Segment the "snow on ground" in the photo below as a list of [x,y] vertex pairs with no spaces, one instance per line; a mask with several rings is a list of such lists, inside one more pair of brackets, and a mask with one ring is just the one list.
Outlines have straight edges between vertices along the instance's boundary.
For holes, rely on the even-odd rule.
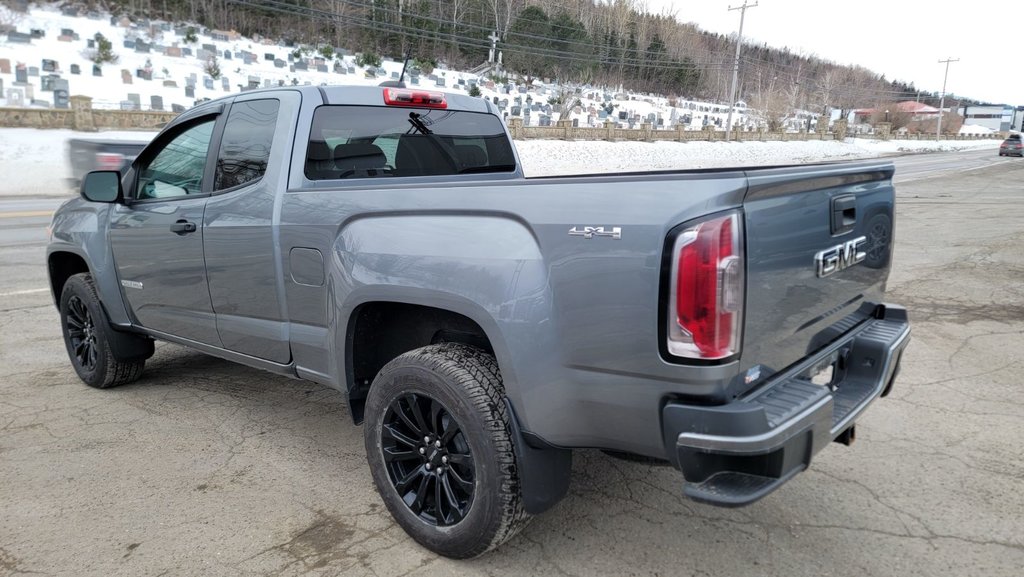
[[[867,158],[908,152],[945,151],[998,147],[998,140],[962,141],[877,141],[861,139],[849,139],[845,142],[824,141],[788,142],[685,142],[615,142],[593,141],[527,140],[515,142],[526,176],[537,176],[673,169],[680,170],[704,168],[789,164]],[[0,196],[65,196],[71,194],[65,180],[70,176],[65,142],[70,138],[116,138],[130,140],[144,140],[152,137],[153,133],[135,132],[80,133],[67,130],[47,130],[0,128]]]

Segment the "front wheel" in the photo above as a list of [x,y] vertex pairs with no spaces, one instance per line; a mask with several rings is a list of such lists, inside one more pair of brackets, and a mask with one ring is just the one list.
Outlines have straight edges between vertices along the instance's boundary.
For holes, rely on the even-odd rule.
[[72,364],[80,379],[91,387],[106,388],[132,382],[141,375],[145,364],[144,360],[123,361],[115,357],[110,342],[112,329],[109,325],[90,274],[80,273],[70,277],[63,286],[59,308],[62,331],[67,351]]
[[364,435],[368,460],[377,490],[396,522],[417,542],[440,555],[455,558],[470,558],[491,550],[515,535],[529,521],[523,505],[501,375],[494,357],[480,350],[460,344],[448,343],[424,347],[404,354],[391,361],[377,375],[367,397]]

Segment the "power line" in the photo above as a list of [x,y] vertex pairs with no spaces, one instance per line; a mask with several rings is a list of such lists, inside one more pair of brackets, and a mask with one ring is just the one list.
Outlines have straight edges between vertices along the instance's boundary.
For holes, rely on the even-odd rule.
[[[490,42],[483,39],[475,39],[450,33],[434,33],[409,25],[375,20],[362,16],[348,15],[345,21],[364,27],[402,34],[410,38],[425,40],[448,40],[457,45],[485,50],[490,47]],[[297,6],[273,0],[229,0],[230,3],[282,13],[293,14],[297,11],[315,18],[335,22],[334,13],[307,7]],[[567,61],[594,63],[592,58],[572,55],[555,49],[505,43],[501,49],[511,53],[536,56],[544,56]],[[700,71],[722,69],[719,65],[707,65],[701,66],[697,63],[684,63],[674,64],[653,62],[636,57],[623,58],[609,63],[656,70],[676,70],[688,66]],[[549,41],[562,40],[537,36],[537,38]],[[437,21],[436,18],[422,17],[429,21]],[[365,6],[355,2],[347,2],[352,5]],[[642,51],[629,51],[639,53]]]

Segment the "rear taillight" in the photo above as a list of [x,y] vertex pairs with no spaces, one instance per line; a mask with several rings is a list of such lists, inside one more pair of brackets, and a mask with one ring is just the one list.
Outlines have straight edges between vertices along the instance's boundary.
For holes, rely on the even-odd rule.
[[396,106],[410,106],[430,108],[438,108],[443,109],[447,108],[445,93],[393,88],[385,88],[383,92],[385,105]]
[[741,342],[742,314],[744,299],[744,266],[741,221],[737,212],[692,225],[679,232],[673,243],[666,339],[669,354],[679,357],[709,360],[721,359],[738,354]]
[[115,171],[121,169],[125,160],[124,155],[117,153],[96,153],[95,158],[96,170],[111,170]]

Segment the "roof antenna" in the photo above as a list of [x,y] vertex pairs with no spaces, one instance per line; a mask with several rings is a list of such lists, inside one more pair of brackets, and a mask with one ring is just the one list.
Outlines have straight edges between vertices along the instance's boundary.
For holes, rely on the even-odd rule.
[[402,70],[400,75],[399,82],[403,82],[406,71],[411,54],[410,50],[407,50],[406,52]]
[[386,80],[378,85],[382,87],[403,88],[407,88],[404,82],[404,78],[410,55],[410,53],[407,49],[402,71],[398,80]]

